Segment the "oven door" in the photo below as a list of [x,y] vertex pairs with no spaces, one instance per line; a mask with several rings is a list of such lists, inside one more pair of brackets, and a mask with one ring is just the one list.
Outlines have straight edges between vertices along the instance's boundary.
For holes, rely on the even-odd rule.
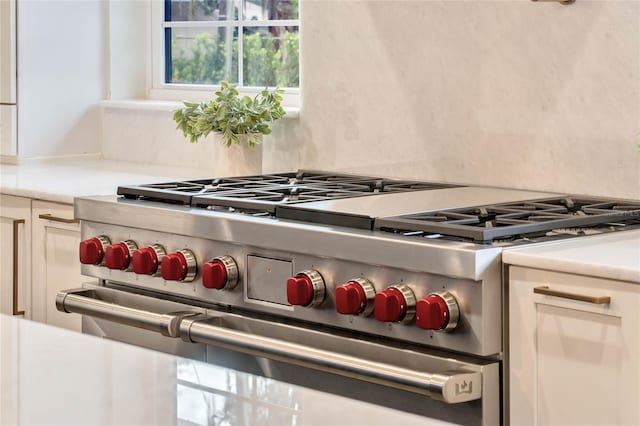
[[[452,423],[470,425],[496,425],[501,423],[500,412],[499,361],[483,360],[412,346],[329,330],[320,331],[251,314],[240,314],[210,309],[206,311],[159,299],[104,287],[84,286],[87,288],[62,292],[57,297],[58,310],[83,314],[83,331],[158,350],[198,359],[181,345],[194,345],[194,354],[200,354],[210,363],[315,389]],[[154,344],[147,344],[150,338]]]

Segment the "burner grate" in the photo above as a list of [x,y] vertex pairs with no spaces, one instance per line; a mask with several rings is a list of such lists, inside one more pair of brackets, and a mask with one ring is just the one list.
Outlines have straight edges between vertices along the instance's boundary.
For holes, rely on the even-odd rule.
[[455,187],[451,185],[412,181],[405,181],[374,177],[314,171],[300,170],[296,172],[277,173],[261,175],[194,180],[118,187],[117,194],[128,198],[182,204],[208,208],[212,206],[231,207],[242,210],[258,210],[274,213],[277,205],[358,197],[388,192],[402,192]]
[[329,199],[350,198],[366,195],[362,191],[343,189],[349,187],[341,184],[334,187],[304,187],[298,186],[272,187],[268,187],[252,190],[222,191],[212,196],[210,195],[197,196],[192,198],[192,205],[196,207],[207,207],[211,206],[228,207],[239,209],[263,210],[274,214],[277,205],[284,204],[290,204],[325,200]]
[[375,228],[385,231],[405,233],[409,232],[457,237],[485,243],[498,239],[511,239],[544,235],[548,232],[559,229],[571,229],[604,226],[611,224],[640,224],[640,204],[619,200],[585,199],[569,197],[458,209],[429,212],[380,219],[375,222]]

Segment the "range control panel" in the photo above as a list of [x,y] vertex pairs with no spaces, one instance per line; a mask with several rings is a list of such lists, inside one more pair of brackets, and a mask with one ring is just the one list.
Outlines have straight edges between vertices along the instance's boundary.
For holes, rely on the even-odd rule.
[[138,229],[83,222],[83,239],[78,247],[83,274],[118,283],[208,303],[238,307],[397,339],[483,355],[491,355],[501,351],[499,339],[494,343],[492,335],[500,336],[500,313],[488,313],[483,309],[486,298],[496,291],[499,298],[500,288],[489,288],[482,282],[435,275],[425,271],[410,271],[338,259],[314,256],[309,253],[290,253],[265,247],[246,246]]

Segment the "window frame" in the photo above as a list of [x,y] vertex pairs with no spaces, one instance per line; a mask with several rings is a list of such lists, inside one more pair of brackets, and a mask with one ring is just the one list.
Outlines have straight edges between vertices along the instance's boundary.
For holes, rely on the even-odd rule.
[[[152,0],[150,15],[151,43],[151,83],[148,91],[150,99],[158,100],[177,101],[185,100],[192,101],[202,101],[204,96],[210,97],[212,92],[219,89],[220,85],[165,83],[165,27],[238,27],[238,34],[244,34],[243,29],[247,27],[282,26],[296,26],[300,29],[300,19],[294,20],[270,20],[248,21],[243,18],[237,21],[191,21],[186,23],[182,22],[177,25],[171,22],[164,22],[165,0]],[[283,101],[283,106],[296,108],[300,107],[300,87],[296,88],[284,88]],[[239,79],[238,92],[251,96],[260,92],[265,87],[254,87],[242,86]],[[239,36],[238,51],[238,78],[243,79],[243,56],[242,43]],[[242,0],[233,0],[236,5],[242,6]],[[303,81],[299,78],[300,86]]]

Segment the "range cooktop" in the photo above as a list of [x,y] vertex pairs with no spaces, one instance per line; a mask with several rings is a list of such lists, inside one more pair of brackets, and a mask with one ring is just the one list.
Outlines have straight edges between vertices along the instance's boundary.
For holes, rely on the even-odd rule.
[[192,208],[289,220],[301,222],[389,232],[400,235],[466,241],[485,244],[506,243],[556,235],[583,235],[640,226],[640,201],[610,199],[605,197],[581,197],[559,194],[496,188],[466,186],[319,171],[299,170],[300,171],[250,176],[203,179],[119,187],[117,194],[135,202],[150,201],[188,206]]

